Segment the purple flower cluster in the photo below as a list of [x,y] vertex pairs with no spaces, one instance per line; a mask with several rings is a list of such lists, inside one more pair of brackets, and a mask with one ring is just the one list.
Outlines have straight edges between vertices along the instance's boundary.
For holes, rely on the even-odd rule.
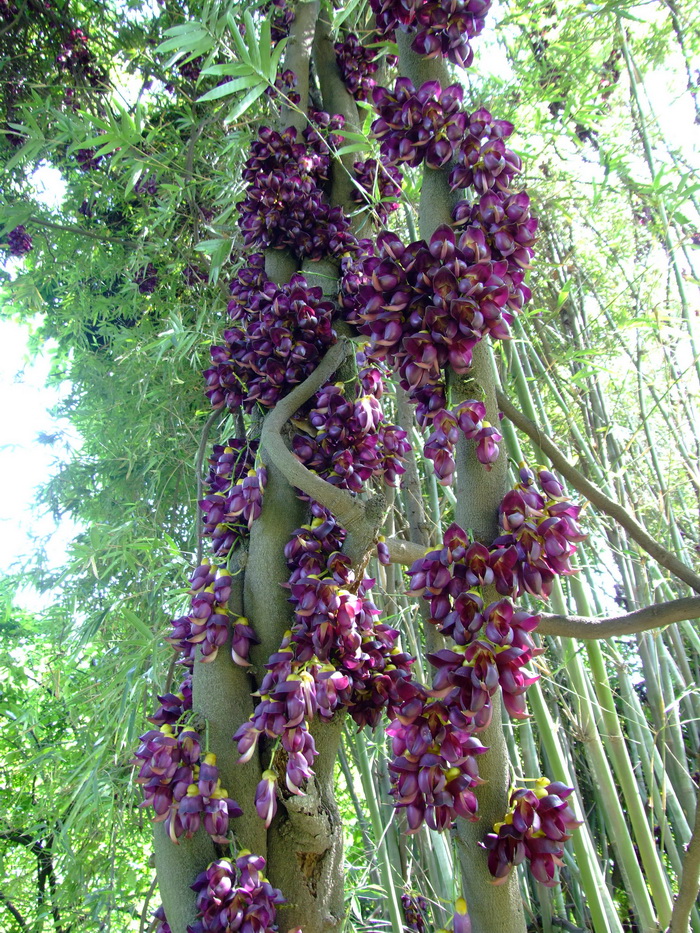
[[150,730],[140,737],[141,744],[136,752],[134,763],[142,762],[136,781],[143,786],[144,798],[141,807],[154,807],[154,822],[164,822],[169,836],[174,843],[184,834],[189,839],[202,825],[216,843],[228,844],[229,820],[242,815],[242,810],[221,785],[215,754],[203,754],[200,735],[193,729],[165,724],[158,729]]
[[194,287],[201,283],[208,283],[209,279],[208,272],[195,264],[188,264],[183,271],[183,277],[187,286],[190,287]]
[[264,857],[242,851],[234,863],[227,859],[221,859],[210,864],[206,870],[200,873],[191,887],[197,894],[196,904],[198,913],[196,923],[187,926],[188,933],[274,933],[279,929],[276,923],[277,906],[287,903],[280,891],[272,886],[263,874],[266,864]]
[[56,60],[59,70],[69,72],[74,76],[86,81],[93,87],[97,87],[105,82],[105,74],[95,67],[93,55],[88,46],[88,38],[80,29],[75,28],[70,31],[68,39],[61,44],[61,50],[57,56]]
[[272,0],[272,2],[267,4],[263,7],[263,13],[267,13],[271,7],[273,11],[271,22],[271,40],[273,47],[280,41],[289,35],[291,24],[294,22],[295,16],[294,10],[287,5],[287,0]]
[[262,498],[267,479],[266,469],[254,467],[258,441],[253,441],[249,446],[246,441],[230,438],[226,445],[214,445],[209,461],[210,469],[206,480],[207,494],[198,503],[204,514],[203,535],[211,539],[213,552],[220,559],[226,558],[236,545],[247,539],[253,521],[260,515],[262,508]]
[[465,127],[458,151],[457,164],[450,174],[450,183],[453,189],[473,187],[480,195],[492,190],[509,193],[513,178],[521,172],[521,159],[505,146],[504,140],[514,132],[513,124],[507,121],[494,119],[489,111],[482,108],[465,118]]
[[133,189],[136,194],[150,197],[154,197],[157,193],[158,189],[158,179],[156,175],[147,174],[145,175],[141,175],[136,182]]
[[280,93],[292,104],[300,104],[300,94],[294,90],[298,82],[297,76],[292,70],[287,69],[276,77],[274,87],[267,87],[266,94],[274,100]]
[[368,359],[386,361],[400,372],[401,383],[416,406],[418,423],[435,425],[425,454],[434,461],[440,481],[449,484],[454,469],[452,451],[459,429],[476,442],[479,459],[488,466],[497,458],[500,434],[485,421],[478,402],[471,400],[453,413],[448,413],[443,371],[448,364],[459,374],[468,373],[475,345],[488,335],[494,340],[510,337],[509,324],[531,294],[523,283],[524,271],[506,259],[492,260],[490,255],[470,250],[475,234],[470,226],[458,241],[452,228],[442,224],[431,237],[429,244],[421,240],[404,247],[397,235],[384,232],[377,238],[378,255],[344,262],[340,301],[348,321],[370,338]]
[[96,170],[99,166],[102,160],[102,156],[96,156],[94,149],[88,148],[78,149],[75,153],[75,158],[81,171],[86,172]]
[[[329,205],[321,186],[328,179],[330,146],[338,141],[333,133],[342,127],[343,118],[316,112],[312,117],[318,129],[310,124],[303,132],[304,142],[297,142],[298,134],[293,126],[280,133],[265,127],[260,129],[242,174],[248,185],[244,199],[239,204],[239,225],[243,233],[244,244],[255,249],[288,248],[300,258],[319,259],[328,254],[338,254],[357,247],[357,241],[350,232],[350,225],[341,208]],[[325,140],[319,129],[330,133]]]
[[193,59],[181,62],[178,65],[178,70],[183,78],[192,82],[196,82],[200,75],[204,62],[204,56],[200,55]]
[[406,76],[397,79],[394,91],[377,86],[371,95],[379,117],[372,123],[372,133],[379,140],[383,163],[395,165],[404,163],[415,168],[424,161],[428,167],[438,169],[450,162],[460,149],[460,143],[468,127],[468,116],[461,108],[464,90],[458,83],[442,90],[439,81],[426,81],[418,90]]
[[154,292],[158,283],[158,273],[156,268],[153,264],[149,262],[146,267],[139,270],[134,278],[134,282],[138,287],[138,291],[142,294],[150,294]]
[[389,213],[398,209],[400,203],[396,199],[401,196],[403,175],[394,165],[382,165],[372,158],[365,161],[355,162],[353,166],[357,188],[353,190],[352,199],[361,205],[372,204],[373,210],[381,224],[386,224]]
[[480,34],[483,29],[486,16],[491,5],[491,0],[370,0],[370,5],[376,16],[377,27],[383,37],[392,38],[397,28],[416,34],[412,44],[413,50],[428,57],[442,56],[463,67],[467,67],[471,64],[474,54],[469,40]]
[[[311,502],[312,523],[297,529],[284,551],[291,573],[288,584],[294,609],[294,622],[279,648],[265,666],[267,671],[259,690],[261,700],[249,721],[241,726],[235,736],[242,761],[250,760],[261,734],[279,740],[286,755],[286,786],[289,793],[298,794],[312,773],[311,766],[317,751],[307,725],[316,714],[328,720],[340,706],[346,707],[359,726],[376,725],[384,708],[391,709],[400,701],[400,686],[409,676],[411,659],[397,647],[398,631],[376,621],[380,613],[366,595],[374,581],[366,579],[358,584],[348,566],[349,560],[341,552],[345,534],[327,510]],[[277,772],[270,767],[258,786],[255,806],[268,826],[276,811]]]
[[492,713],[492,698],[500,685],[504,704],[510,716],[520,719],[526,718],[525,691],[538,677],[528,675],[522,668],[544,650],[536,647],[529,634],[537,627],[541,618],[524,610],[517,610],[509,600],[504,598],[485,607],[480,596],[472,592],[465,592],[454,599],[454,608],[441,623],[439,631],[455,641],[455,647],[441,649],[428,657],[437,670],[433,680],[433,695],[446,697],[473,718],[475,728],[482,729],[489,724]]
[[489,564],[493,572],[493,581],[499,593],[516,597],[526,592],[544,599],[550,595],[554,576],[571,574],[570,558],[576,552],[576,545],[587,537],[579,528],[578,523],[581,507],[574,504],[564,496],[561,485],[551,472],[542,468],[537,471],[537,481],[544,495],[537,492],[533,472],[523,463],[520,470],[520,481],[502,500],[499,510],[499,520],[504,534],[495,539],[489,550]]
[[454,449],[461,432],[467,439],[476,441],[476,458],[489,470],[500,453],[499,444],[503,436],[485,420],[486,409],[484,403],[477,400],[467,400],[459,404],[452,413],[445,409],[438,412],[432,419],[432,431],[424,447],[425,456],[433,462],[435,473],[442,485],[451,485],[455,469]]
[[428,903],[424,897],[404,892],[401,896],[401,901],[405,924],[406,928],[414,933],[425,933],[426,929],[426,925],[425,921],[428,909]]
[[18,225],[7,234],[7,243],[10,255],[17,257],[25,255],[33,249],[32,237],[26,231],[24,225]]
[[557,867],[561,865],[564,852],[563,843],[570,838],[572,831],[580,825],[567,801],[574,790],[559,782],[550,782],[548,778],[541,778],[536,781],[534,790],[519,788],[514,791],[510,799],[510,808],[503,821],[494,825],[494,832],[487,834],[482,844],[488,851],[488,867],[497,885],[505,882],[514,866],[528,859],[534,879],[551,888],[557,883]]
[[[204,373],[208,386],[206,393],[214,407],[238,408],[242,403],[249,412],[259,403],[269,409],[295,385],[304,381],[336,338],[332,327],[333,303],[323,300],[321,287],[308,287],[305,277],[296,273],[287,284],[278,286],[267,280],[257,264],[244,270],[243,283],[238,286],[228,310],[236,326],[224,331],[224,345],[211,347],[212,358],[215,365]],[[258,289],[245,283],[256,278],[264,279],[264,284]],[[245,293],[247,301],[240,300]]]
[[163,906],[162,905],[154,911],[153,918],[157,922],[157,926],[155,928],[155,933],[172,933],[171,928],[167,920]]
[[488,750],[474,737],[472,721],[456,705],[430,698],[425,690],[417,685],[405,685],[413,688],[405,691],[409,696],[396,712],[396,717],[386,730],[391,737],[394,757],[389,766],[395,807],[405,810],[409,833],[417,832],[425,821],[431,829],[440,831],[450,828],[457,816],[474,820],[479,805],[473,790],[480,782],[476,757]]
[[374,394],[361,394],[354,402],[346,398],[343,383],[326,385],[316,395],[308,419],[314,435],[297,433],[293,439],[293,449],[299,460],[330,483],[359,494],[366,482],[372,477],[383,478],[388,485],[397,485],[399,476],[405,472],[404,457],[410,448],[405,431],[394,425],[386,424],[380,402]]
[[358,100],[367,101],[377,82],[370,76],[377,72],[378,66],[376,59],[376,51],[361,42],[356,34],[350,32],[344,41],[335,43],[336,60],[343,80],[349,92]]
[[181,651],[183,664],[191,669],[199,646],[201,662],[210,662],[214,660],[220,647],[226,643],[229,631],[229,616],[227,604],[230,595],[232,578],[225,568],[210,564],[207,560],[195,570],[190,580],[191,605],[189,614],[172,621],[173,630],[166,640]]
[[[460,230],[460,249],[476,261],[507,261],[509,274],[529,268],[538,222],[530,213],[530,199],[525,192],[510,194],[490,190],[473,203],[462,199],[453,210],[454,223]],[[514,275],[514,282],[521,286],[523,280]],[[523,292],[523,302],[528,299]]]

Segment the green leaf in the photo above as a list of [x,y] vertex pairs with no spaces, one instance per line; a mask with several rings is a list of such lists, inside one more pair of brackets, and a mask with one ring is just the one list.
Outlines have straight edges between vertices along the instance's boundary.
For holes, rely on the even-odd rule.
[[268,83],[259,85],[251,90],[224,118],[224,122],[228,123],[238,119],[243,115],[253,102],[259,98],[264,93],[268,86]]
[[216,100],[245,89],[258,86],[261,80],[257,74],[251,74],[245,77],[240,77],[214,88],[198,98],[196,102],[201,102],[209,100]]

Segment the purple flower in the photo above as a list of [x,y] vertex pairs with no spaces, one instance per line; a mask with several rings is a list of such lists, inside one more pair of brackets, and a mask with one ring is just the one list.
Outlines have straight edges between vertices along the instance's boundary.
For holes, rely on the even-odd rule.
[[13,256],[20,257],[26,254],[33,249],[32,238],[27,232],[23,225],[19,225],[8,233],[7,238],[9,253]]

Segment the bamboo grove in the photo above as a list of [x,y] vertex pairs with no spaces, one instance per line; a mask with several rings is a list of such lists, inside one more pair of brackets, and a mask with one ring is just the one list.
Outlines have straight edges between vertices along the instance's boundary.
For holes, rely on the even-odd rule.
[[[29,3],[1,4],[3,313],[29,327],[34,351],[50,355],[62,413],[81,439],[54,437],[55,465],[40,496],[56,517],[71,516],[80,528],[60,568],[38,553],[4,578],[3,716],[7,724],[0,905],[10,929],[208,931],[525,933],[699,930],[700,832],[697,821],[700,589],[697,284],[698,213],[691,148],[656,111],[657,101],[700,125],[692,11],[675,4],[490,4],[485,0],[169,4]],[[39,608],[23,603],[27,583],[40,593]],[[40,193],[41,177],[50,177],[59,194]]]

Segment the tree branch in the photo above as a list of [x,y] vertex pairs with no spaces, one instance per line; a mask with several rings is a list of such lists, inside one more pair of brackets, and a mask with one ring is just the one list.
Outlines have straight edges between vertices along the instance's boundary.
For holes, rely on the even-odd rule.
[[326,354],[319,365],[308,378],[277,403],[275,407],[265,418],[261,436],[261,445],[288,482],[317,501],[332,512],[342,527],[348,531],[365,523],[365,511],[363,503],[347,491],[334,486],[309,470],[293,455],[284,442],[281,433],[283,427],[299,408],[333,375],[353,347],[351,342],[342,337]]
[[497,394],[498,403],[502,412],[544,452],[556,468],[578,492],[585,496],[598,509],[616,520],[641,547],[661,565],[700,594],[700,576],[666,549],[647,533],[644,529],[620,504],[609,498],[578,471],[552,441],[541,429],[513,406],[503,392],[499,390]]
[[700,618],[700,597],[686,597],[652,605],[623,615],[602,619],[587,617],[542,614],[541,621],[537,631],[541,634],[561,636],[589,640],[624,636],[662,627],[676,622]]
[[0,892],[0,903],[2,903],[12,915],[15,919],[21,931],[28,931],[28,926],[21,914],[4,893]]
[[694,829],[684,857],[678,894],[673,907],[671,920],[668,933],[688,933],[690,916],[700,889],[700,801],[696,805]]
[[135,244],[133,240],[112,237],[107,235],[87,230],[75,225],[68,225],[56,223],[35,215],[32,215],[28,218],[27,223],[46,228],[61,231],[65,231],[102,242],[115,243],[121,244],[127,247],[133,247]]

